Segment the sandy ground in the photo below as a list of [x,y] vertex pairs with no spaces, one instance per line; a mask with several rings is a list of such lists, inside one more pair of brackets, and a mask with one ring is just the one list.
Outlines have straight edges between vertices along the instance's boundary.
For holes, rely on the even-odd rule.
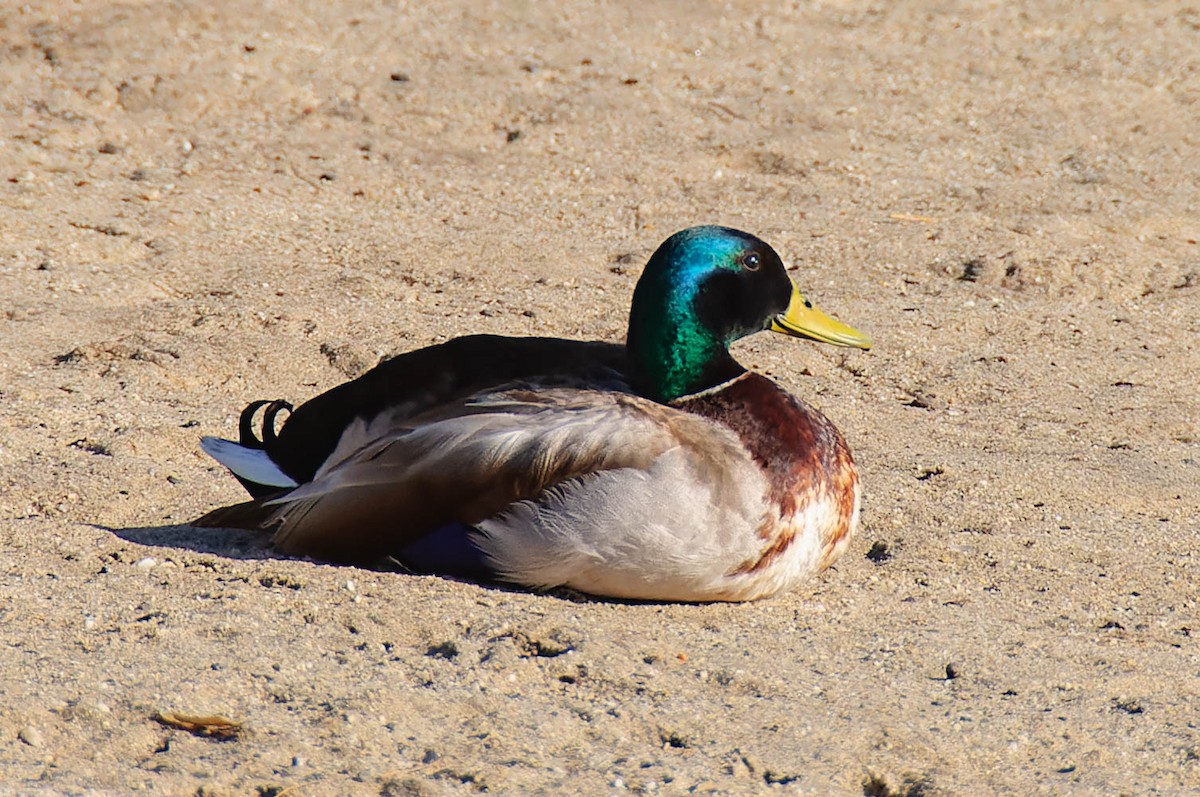
[[[621,793],[878,795],[1181,794],[1200,789],[1200,679],[1197,536],[1200,527],[1200,10],[1188,3],[1094,2],[707,3],[101,2],[8,3],[0,7],[0,792],[13,794],[394,795]],[[847,434],[863,470],[866,499],[862,533],[836,568],[795,593],[751,605],[628,605],[279,559],[249,534],[190,530],[185,521],[242,495],[236,482],[197,449],[200,434],[231,434],[240,407],[256,397],[306,399],[396,352],[472,331],[621,340],[632,287],[649,252],[673,230],[708,221],[742,227],[771,241],[818,304],[876,337],[875,351],[853,354],[765,335],[739,346],[738,356],[820,406]],[[155,722],[156,712],[222,715],[244,725],[236,740],[205,739]]]

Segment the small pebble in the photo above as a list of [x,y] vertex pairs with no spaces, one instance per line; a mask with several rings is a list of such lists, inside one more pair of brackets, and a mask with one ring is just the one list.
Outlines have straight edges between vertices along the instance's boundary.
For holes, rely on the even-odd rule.
[[30,747],[41,747],[44,743],[44,738],[42,732],[35,727],[24,727],[18,733],[18,738]]
[[158,563],[156,559],[152,557],[146,557],[135,563],[135,567],[140,570],[147,571],[155,567]]

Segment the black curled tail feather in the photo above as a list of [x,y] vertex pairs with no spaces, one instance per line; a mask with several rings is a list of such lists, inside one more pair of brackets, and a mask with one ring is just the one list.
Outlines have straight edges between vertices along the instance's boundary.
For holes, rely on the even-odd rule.
[[[294,406],[285,400],[258,400],[248,405],[242,412],[239,419],[239,444],[247,448],[266,450],[270,451],[277,439],[275,428],[277,415],[282,411],[292,412]],[[254,430],[254,421],[257,410],[264,408],[261,429],[261,438]]]
[[[289,402],[282,400],[258,400],[248,405],[241,413],[238,424],[239,438],[238,443],[246,448],[266,451],[269,456],[277,440],[275,428],[278,414],[285,410],[290,413],[293,408]],[[263,500],[281,493],[279,488],[256,483],[234,472],[234,476],[253,498]],[[255,416],[260,409],[264,409],[261,424],[261,436],[255,432]],[[220,525],[219,521],[200,525]]]

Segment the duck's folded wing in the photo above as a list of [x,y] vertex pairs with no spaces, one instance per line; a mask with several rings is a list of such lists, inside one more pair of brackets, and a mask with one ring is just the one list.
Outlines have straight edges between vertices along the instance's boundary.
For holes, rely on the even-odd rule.
[[481,392],[498,390],[506,384],[527,383],[551,387],[586,386],[603,390],[628,391],[625,346],[610,343],[573,341],[550,338],[518,338],[473,334],[387,359],[361,377],[338,386],[304,403],[289,415],[277,438],[270,439],[265,446],[274,462],[298,483],[309,482],[343,437],[343,433],[355,419],[371,419],[382,413],[413,417]]
[[352,424],[313,480],[280,497],[263,503],[260,527],[273,530],[275,545],[285,552],[333,561],[360,562],[376,560],[448,523],[477,524],[519,501],[533,499],[552,486],[598,472],[620,468],[648,468],[659,455],[681,444],[673,429],[684,413],[627,394],[553,389],[549,391],[509,391],[476,398],[422,419],[390,426],[386,415]]

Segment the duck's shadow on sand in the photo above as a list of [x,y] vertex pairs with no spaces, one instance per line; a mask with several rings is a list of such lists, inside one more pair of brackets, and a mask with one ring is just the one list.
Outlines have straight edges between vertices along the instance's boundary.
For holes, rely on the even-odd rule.
[[109,532],[123,540],[140,545],[171,548],[233,559],[248,560],[265,559],[288,560],[297,558],[280,554],[271,548],[263,534],[258,532],[236,529],[202,528],[185,523],[159,526],[144,526],[121,528],[92,523],[91,527]]
[[[315,560],[282,554],[272,548],[262,533],[248,530],[199,527],[184,523],[159,526],[142,526],[121,528],[90,522],[89,527],[108,532],[125,541],[139,545],[175,549],[236,560],[266,560],[310,562]],[[668,605],[664,602],[621,599],[589,595],[565,587],[561,587],[535,593],[543,596],[575,603],[602,603],[636,605]],[[535,594],[530,590],[504,582],[437,576],[448,580],[472,584],[491,591],[506,593]],[[393,560],[384,560],[373,566],[339,565],[348,570],[364,570],[394,574],[398,577],[418,575],[439,575],[414,573]]]

